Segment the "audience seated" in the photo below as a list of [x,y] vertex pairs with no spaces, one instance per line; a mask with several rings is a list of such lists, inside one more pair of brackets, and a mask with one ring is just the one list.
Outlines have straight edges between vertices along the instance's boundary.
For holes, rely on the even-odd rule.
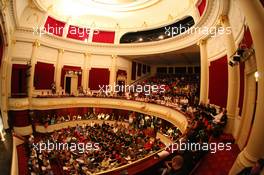
[[[85,174],[96,173],[125,165],[134,161],[145,157],[156,152],[165,147],[165,145],[158,139],[146,135],[143,129],[134,128],[130,126],[126,127],[125,125],[116,123],[115,126],[103,122],[103,125],[95,124],[92,126],[87,125],[81,126],[78,125],[72,128],[65,128],[43,136],[37,139],[32,136],[30,136],[28,140],[30,159],[28,163],[31,174],[39,174],[40,172],[44,174],[52,174],[50,162],[56,160],[60,162],[60,169],[65,171],[63,174]],[[61,150],[54,149],[50,150],[46,149],[41,152],[39,152],[33,148],[32,144],[47,143],[48,141],[51,143],[66,143],[70,145],[72,143],[99,143],[99,150],[93,149],[82,152],[74,151],[65,149]],[[119,129],[114,132],[114,128],[118,128]]]
[[[152,92],[148,94],[130,91],[125,93],[102,93],[104,92],[93,93],[80,88],[77,96],[84,97],[122,98],[130,100],[141,101],[149,103],[154,103],[167,106],[180,111],[185,114],[189,122],[188,131],[183,137],[178,129],[167,121],[151,116],[131,113],[126,118],[105,113],[96,114],[92,112],[82,115],[52,116],[41,116],[40,124],[46,126],[58,123],[77,120],[101,120],[105,121],[112,120],[127,122],[130,126],[127,128],[121,124],[110,125],[103,123],[102,126],[92,121],[89,126],[64,129],[53,133],[46,139],[52,139],[56,138],[62,140],[73,136],[79,141],[87,140],[100,143],[101,152],[87,152],[81,155],[76,155],[70,152],[62,152],[58,153],[54,152],[44,153],[40,159],[38,154],[31,150],[32,157],[29,164],[30,170],[36,174],[43,168],[47,173],[51,173],[49,163],[50,157],[57,157],[62,163],[63,169],[67,172],[90,174],[106,170],[130,163],[154,152],[160,149],[164,146],[156,137],[157,132],[163,133],[176,143],[181,138],[190,143],[199,143],[204,142],[209,143],[214,138],[220,137],[227,123],[227,110],[210,104],[199,103],[199,77],[196,75],[183,75],[158,75],[136,84],[144,86],[147,85],[156,85],[159,87],[164,85],[165,89],[163,93]],[[199,151],[186,151],[183,153],[177,152],[177,155],[173,154],[174,157],[164,164],[164,168],[161,170],[161,174],[187,174],[186,169],[190,170],[201,158],[207,152]],[[52,94],[50,95],[43,95],[38,97],[66,97],[70,96],[69,94],[61,95]],[[79,134],[73,135],[76,129]],[[65,139],[70,143],[73,139]],[[59,133],[57,137],[55,133]]]

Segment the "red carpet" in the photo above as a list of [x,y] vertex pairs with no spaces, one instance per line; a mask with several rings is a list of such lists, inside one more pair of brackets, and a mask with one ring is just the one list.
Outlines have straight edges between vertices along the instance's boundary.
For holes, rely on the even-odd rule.
[[22,144],[18,146],[17,147],[18,161],[19,175],[27,175],[28,173],[28,159],[26,153],[25,147],[24,144]]
[[214,154],[210,153],[209,153],[201,160],[201,164],[199,166],[193,174],[196,175],[228,175],[228,173],[233,164],[236,159],[236,158],[240,151],[237,145],[236,144],[232,144],[232,149],[229,151],[219,151]]

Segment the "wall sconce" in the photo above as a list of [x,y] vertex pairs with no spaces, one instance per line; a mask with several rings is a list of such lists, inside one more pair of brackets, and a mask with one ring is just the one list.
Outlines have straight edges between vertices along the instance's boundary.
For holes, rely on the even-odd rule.
[[254,74],[256,82],[258,82],[259,77],[259,73],[258,72],[254,72],[256,73]]

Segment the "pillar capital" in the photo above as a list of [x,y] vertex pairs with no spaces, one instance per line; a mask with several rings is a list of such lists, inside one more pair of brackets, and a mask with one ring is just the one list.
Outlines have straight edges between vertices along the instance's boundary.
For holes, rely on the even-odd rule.
[[33,46],[38,48],[39,47],[41,46],[40,42],[37,40],[36,39],[33,43]]
[[14,45],[16,44],[16,40],[14,38],[12,41],[13,46]]
[[64,49],[58,49],[58,53],[61,54],[65,53],[64,52]]
[[222,25],[227,24],[225,23],[229,22],[229,18],[228,15],[220,15],[219,20],[219,24]]
[[86,57],[91,57],[91,53],[89,52],[85,52],[84,55]]
[[117,57],[117,55],[111,55],[112,59],[116,59]]
[[204,45],[207,43],[207,39],[205,38],[200,40],[197,42],[198,47],[199,46]]

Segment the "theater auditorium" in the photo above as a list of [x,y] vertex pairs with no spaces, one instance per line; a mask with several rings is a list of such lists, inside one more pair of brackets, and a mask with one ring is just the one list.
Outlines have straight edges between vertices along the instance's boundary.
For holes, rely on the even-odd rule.
[[264,0],[0,0],[0,161],[0,175],[7,175],[230,175],[264,175],[264,132],[263,128],[264,112]]

